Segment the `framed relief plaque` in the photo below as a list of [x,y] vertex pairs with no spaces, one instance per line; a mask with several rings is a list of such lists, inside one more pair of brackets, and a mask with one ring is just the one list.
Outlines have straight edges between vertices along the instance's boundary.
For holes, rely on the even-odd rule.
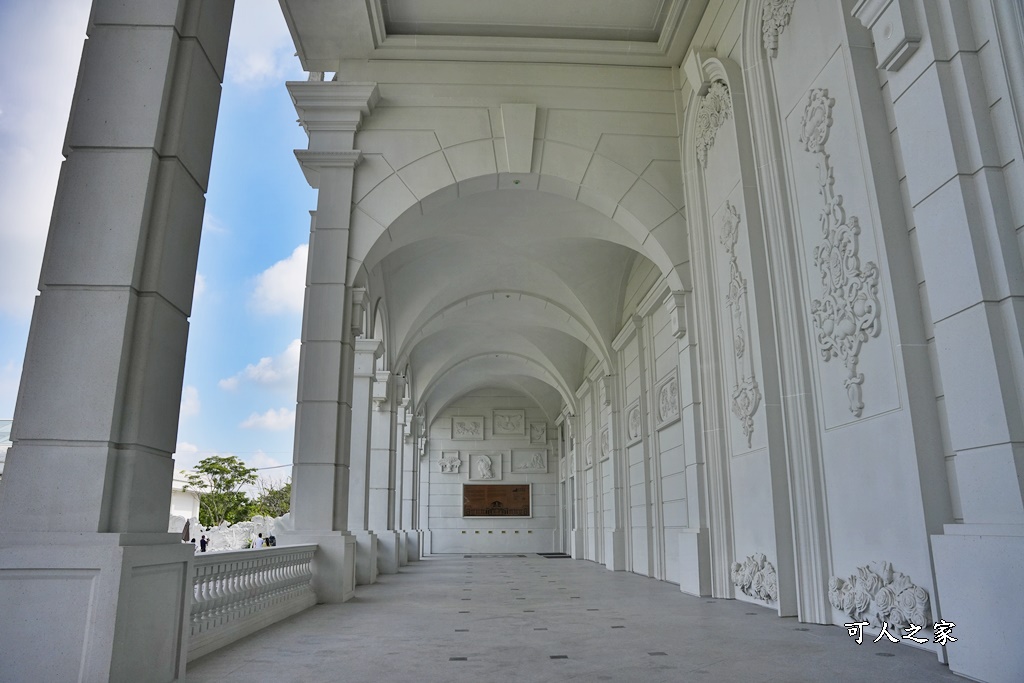
[[525,422],[525,410],[494,410],[492,418],[492,435],[496,437],[517,436],[524,436],[526,433]]
[[451,437],[454,440],[484,440],[484,417],[466,417],[458,416],[452,418]]
[[463,517],[531,517],[531,490],[529,484],[463,484]]

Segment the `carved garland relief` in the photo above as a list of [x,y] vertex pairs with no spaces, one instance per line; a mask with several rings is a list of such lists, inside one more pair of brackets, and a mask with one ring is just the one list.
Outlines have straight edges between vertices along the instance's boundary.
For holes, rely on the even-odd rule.
[[740,422],[749,448],[752,444],[753,418],[760,404],[761,396],[750,355],[746,352],[750,346],[749,325],[749,310],[747,294],[747,282],[740,271],[735,250],[739,235],[740,215],[736,208],[727,200],[720,228],[719,241],[725,248],[730,260],[730,273],[726,301],[730,310],[731,334],[733,345],[734,386],[732,394],[732,412]]
[[919,626],[926,626],[931,623],[929,596],[926,590],[912,583],[909,576],[893,570],[891,562],[878,562],[857,568],[857,574],[844,580],[834,576],[830,577],[828,597],[833,607],[845,613],[857,622],[866,618],[872,626],[879,628],[885,623],[900,628],[906,628],[912,623]]
[[877,337],[881,331],[880,306],[878,298],[879,270],[874,262],[867,262],[862,269],[859,254],[859,237],[861,230],[857,216],[847,217],[842,195],[835,192],[833,168],[825,148],[833,121],[831,114],[836,99],[829,97],[827,88],[811,89],[802,119],[800,140],[806,151],[818,157],[819,193],[825,202],[819,217],[822,239],[813,251],[814,263],[819,270],[823,290],[821,298],[813,300],[811,310],[813,324],[816,331],[818,349],[826,363],[836,357],[843,362],[848,374],[844,381],[851,413],[859,418],[863,412],[862,387],[865,378],[857,369],[861,349],[870,337]]
[[768,561],[765,554],[758,553],[747,557],[743,563],[733,563],[731,570],[731,578],[734,585],[747,595],[768,602],[775,602],[778,598],[778,579],[776,570],[772,563]]
[[714,144],[717,132],[731,114],[732,106],[730,93],[727,85],[721,81],[715,81],[710,85],[707,94],[702,97],[698,108],[696,126],[696,148],[697,156],[702,168],[707,168],[708,154]]
[[778,52],[778,39],[788,25],[790,20],[795,0],[765,0],[762,15],[762,30],[764,47],[770,57],[776,57]]

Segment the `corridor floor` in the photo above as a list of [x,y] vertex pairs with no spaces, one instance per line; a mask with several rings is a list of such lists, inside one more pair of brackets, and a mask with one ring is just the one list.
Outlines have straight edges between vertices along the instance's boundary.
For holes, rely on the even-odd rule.
[[870,681],[935,682],[967,680],[950,673],[930,652],[865,636],[861,646],[842,627],[801,624],[794,618],[778,618],[771,610],[734,600],[697,598],[681,593],[676,586],[582,561],[530,556],[440,556],[405,566],[398,575],[386,575],[375,585],[358,587],[356,599],[341,605],[320,605],[189,664],[186,679],[189,683],[282,682],[298,681],[359,683],[537,681],[689,682],[750,681],[865,683]]

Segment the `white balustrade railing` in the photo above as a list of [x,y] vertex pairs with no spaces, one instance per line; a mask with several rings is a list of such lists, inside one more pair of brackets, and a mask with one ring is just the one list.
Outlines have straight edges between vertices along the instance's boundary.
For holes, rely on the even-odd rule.
[[194,561],[188,660],[192,660],[315,604],[316,597],[311,584],[313,559],[317,545],[302,545],[224,552],[197,554]]

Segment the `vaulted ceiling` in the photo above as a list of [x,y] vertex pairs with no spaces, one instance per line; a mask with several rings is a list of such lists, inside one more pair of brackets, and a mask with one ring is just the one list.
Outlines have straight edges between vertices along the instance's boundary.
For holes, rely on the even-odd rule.
[[[629,275],[646,258],[636,238],[602,213],[565,197],[537,191],[496,189],[459,198],[428,214],[412,210],[391,223],[362,259],[359,281],[376,295],[384,295],[389,363],[396,372],[407,372],[415,406],[433,417],[458,398],[477,389],[496,387],[519,393],[555,418],[563,403],[573,407],[589,363],[606,364],[611,357],[611,341],[621,327],[624,295]],[[658,67],[678,66],[709,0],[280,0],[304,69],[330,72],[356,61],[396,60],[541,62]]]

